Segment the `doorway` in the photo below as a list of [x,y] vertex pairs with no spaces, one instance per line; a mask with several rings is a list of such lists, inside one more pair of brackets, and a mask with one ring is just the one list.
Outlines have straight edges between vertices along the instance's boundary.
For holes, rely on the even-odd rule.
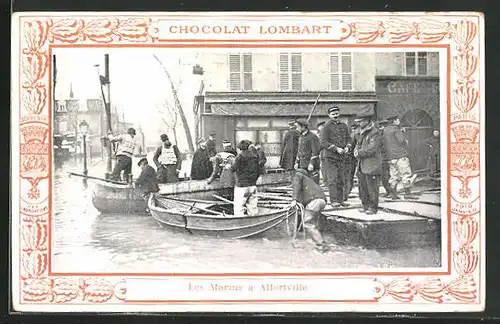
[[407,111],[401,118],[401,127],[406,128],[405,136],[408,142],[408,152],[413,172],[423,171],[427,169],[430,152],[430,147],[424,143],[432,136],[434,126],[434,122],[431,116],[425,111],[421,109]]

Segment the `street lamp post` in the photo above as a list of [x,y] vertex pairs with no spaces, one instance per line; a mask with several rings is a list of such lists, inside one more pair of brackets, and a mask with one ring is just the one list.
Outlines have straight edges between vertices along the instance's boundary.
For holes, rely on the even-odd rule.
[[85,176],[88,175],[87,160],[87,149],[86,138],[89,126],[87,122],[84,119],[79,125],[80,131],[83,136],[83,162],[84,164],[83,169],[84,167],[83,173]]

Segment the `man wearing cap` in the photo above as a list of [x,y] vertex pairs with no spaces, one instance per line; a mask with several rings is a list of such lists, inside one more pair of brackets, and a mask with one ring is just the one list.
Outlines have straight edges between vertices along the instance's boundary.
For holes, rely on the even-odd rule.
[[254,216],[258,215],[258,203],[256,182],[260,175],[258,156],[249,150],[251,142],[247,140],[243,140],[237,144],[237,149],[240,150],[234,162],[231,166],[231,171],[236,173],[236,183],[234,189],[234,217],[241,217],[246,214],[249,216]]
[[140,192],[143,198],[147,201],[151,194],[158,192],[159,188],[156,173],[154,169],[148,164],[148,160],[144,156],[138,163],[138,165],[141,169],[141,173],[135,182],[135,186]]
[[288,124],[289,124],[289,129],[286,133],[283,141],[280,161],[280,165],[282,169],[289,170],[293,170],[295,162],[297,157],[298,151],[298,142],[300,137],[300,133],[296,128],[295,120],[290,120]]
[[[326,185],[328,183],[327,179],[327,175],[325,169],[325,150],[320,146],[320,156],[319,154],[320,160],[320,165],[321,175],[323,180],[323,184]],[[325,123],[326,122],[322,121],[317,124],[318,136],[320,135],[323,128],[324,128]]]
[[359,195],[363,208],[359,210],[368,214],[376,214],[378,211],[380,178],[382,171],[381,138],[379,130],[375,126],[372,120],[372,115],[371,111],[363,110],[357,115],[360,127],[360,135],[359,140],[354,150],[354,156],[359,159],[358,170],[357,174],[359,185]]
[[[381,150],[383,160],[382,165],[382,174],[381,178],[382,180],[382,184],[386,192],[383,196],[384,197],[390,197],[391,195],[391,191],[392,191],[389,183],[390,173],[389,161],[387,157],[387,154],[385,148],[383,144],[383,140],[382,141]],[[384,138],[383,137],[384,130],[387,125],[388,121],[384,119],[378,122],[378,128],[380,132],[381,136],[382,139]]]
[[181,169],[182,163],[181,155],[179,150],[177,146],[172,144],[166,134],[162,134],[160,137],[162,143],[157,149],[153,157],[153,161],[157,167],[157,177],[159,183],[169,183],[178,182],[178,175]]
[[215,140],[216,134],[215,132],[211,132],[209,135],[206,146],[210,157],[212,157],[216,155],[217,153],[216,144]]
[[387,118],[389,124],[384,128],[383,143],[389,164],[390,177],[389,181],[391,193],[391,199],[399,199],[397,192],[397,187],[400,182],[403,186],[405,191],[405,199],[416,199],[416,197],[411,194],[411,188],[413,180],[410,162],[406,148],[407,148],[407,141],[400,127],[400,121],[397,115],[392,115]]
[[207,180],[207,184],[211,184],[215,179],[220,178],[221,183],[228,184],[229,187],[233,188],[235,183],[235,179],[233,174],[230,170],[231,165],[233,164],[237,154],[232,147],[230,142],[225,139],[222,143],[223,151],[218,153],[210,159],[213,164],[213,171],[211,177]]
[[306,170],[302,169],[298,169],[292,177],[292,201],[291,206],[294,207],[297,203],[301,203],[305,207],[304,224],[305,233],[307,238],[311,238],[316,245],[316,249],[321,252],[326,252],[328,248],[317,225],[322,212],[326,205],[326,197],[322,189],[310,176]]
[[319,156],[320,146],[318,137],[313,133],[309,131],[308,121],[304,119],[298,119],[296,123],[297,125],[297,129],[301,135],[299,139],[298,147],[297,162],[297,168],[302,169],[308,171],[311,175],[315,182],[319,184],[319,173],[320,163]]
[[211,175],[213,171],[213,166],[210,160],[210,156],[207,147],[207,140],[202,137],[197,141],[198,147],[195,153],[192,161],[191,174],[191,179],[196,180],[201,180],[208,179]]
[[111,179],[121,181],[121,173],[123,170],[123,180],[128,182],[130,176],[132,172],[132,158],[136,144],[134,139],[136,132],[134,128],[129,128],[126,134],[115,136],[108,134],[108,139],[112,142],[119,142],[118,148],[116,154],[116,163],[114,168],[110,176]]
[[320,142],[321,146],[325,151],[325,168],[327,175],[328,186],[329,190],[330,202],[333,206],[348,206],[344,201],[345,165],[345,154],[350,152],[352,144],[351,143],[350,133],[347,125],[339,120],[340,112],[338,106],[330,107],[328,113],[329,113],[330,121],[326,122],[320,134]]

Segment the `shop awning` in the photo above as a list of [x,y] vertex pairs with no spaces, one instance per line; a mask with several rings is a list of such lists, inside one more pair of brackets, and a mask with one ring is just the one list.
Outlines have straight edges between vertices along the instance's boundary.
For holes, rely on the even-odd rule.
[[[205,106],[204,115],[237,116],[308,116],[313,108],[313,103],[270,103],[206,103]],[[315,116],[326,116],[330,107],[334,105],[339,106],[341,115],[356,115],[360,109],[371,109],[374,114],[375,103],[365,102],[333,103],[331,102],[323,103],[319,102],[317,105],[315,110],[312,115]]]

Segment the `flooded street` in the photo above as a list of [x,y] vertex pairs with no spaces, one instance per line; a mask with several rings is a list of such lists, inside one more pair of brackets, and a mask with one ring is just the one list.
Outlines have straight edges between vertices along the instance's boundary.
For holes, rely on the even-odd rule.
[[[152,217],[128,215],[102,215],[92,206],[92,182],[88,181],[88,189],[85,189],[81,178],[68,176],[67,172],[81,172],[82,168],[78,158],[71,158],[65,162],[56,164],[53,193],[54,197],[52,266],[54,272],[121,272],[148,273],[159,272],[163,273],[184,272],[231,272],[252,271],[273,272],[292,269],[303,270],[309,269],[313,270],[339,268],[390,268],[413,267],[435,267],[440,265],[440,251],[438,247],[433,247],[392,250],[365,250],[358,247],[341,246],[338,250],[323,255],[312,251],[299,235],[298,247],[294,248],[285,233],[281,239],[265,239],[227,240],[193,236],[186,233],[174,233],[165,228],[160,228]],[[89,175],[103,177],[105,164],[100,158],[95,158],[89,168]],[[135,162],[133,166],[135,177],[138,170]]]

